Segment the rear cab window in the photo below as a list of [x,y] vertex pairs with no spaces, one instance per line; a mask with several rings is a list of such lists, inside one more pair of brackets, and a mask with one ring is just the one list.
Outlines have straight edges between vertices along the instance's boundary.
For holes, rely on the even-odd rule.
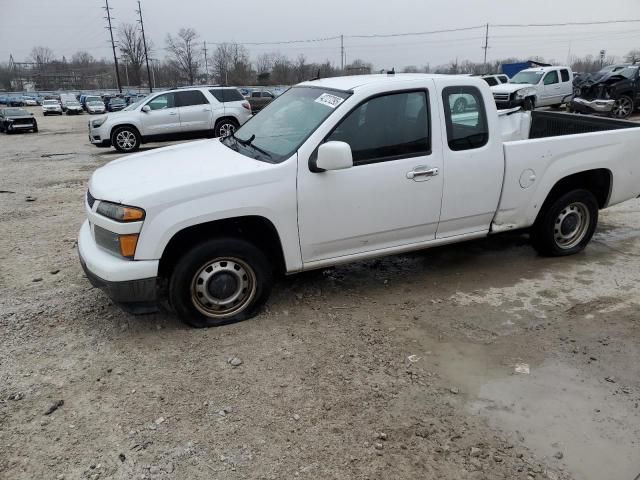
[[448,145],[451,151],[460,151],[480,148],[488,143],[489,133],[486,112],[483,99],[479,89],[472,86],[461,86],[457,87],[445,87],[442,92]]
[[489,86],[493,86],[498,85],[498,81],[493,77],[483,77],[483,79]]
[[562,83],[563,82],[568,82],[570,79],[570,75],[568,70],[564,69],[562,69],[561,71],[560,69]]

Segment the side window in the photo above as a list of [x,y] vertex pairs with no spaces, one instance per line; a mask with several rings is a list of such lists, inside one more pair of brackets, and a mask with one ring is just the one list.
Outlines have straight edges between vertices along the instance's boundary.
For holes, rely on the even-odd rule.
[[562,82],[568,82],[570,78],[570,76],[568,70],[564,69],[563,68],[560,72],[561,74],[561,78]]
[[221,89],[210,89],[209,92],[220,102],[224,102],[223,90]]
[[549,85],[556,84],[559,82],[558,77],[558,72],[556,71],[549,71],[544,78],[544,85]]
[[497,78],[499,79],[501,83],[508,83],[509,80],[507,76],[503,75],[502,75]]
[[483,77],[483,80],[490,86],[494,86],[498,84],[498,81],[493,77]]
[[244,98],[240,92],[236,89],[226,88],[228,89],[222,89],[223,101],[226,102],[242,101],[245,99]]
[[260,97],[260,92],[257,92],[255,91],[251,93],[251,97],[253,98]]
[[175,108],[175,100],[174,93],[166,93],[168,94],[163,94],[156,97],[147,103],[151,110],[158,110],[170,108]]
[[344,118],[326,140],[331,141],[343,141],[350,145],[355,166],[415,156],[429,155],[431,149],[430,136],[430,122],[428,108],[428,97],[426,91],[414,91],[380,96],[369,100],[359,106]]
[[177,97],[177,102],[179,107],[183,107],[200,105],[209,103],[203,93],[198,90],[192,90],[190,91],[181,91],[176,93]]
[[467,86],[447,87],[443,89],[443,97],[448,144],[450,149],[454,151],[459,151],[479,148],[488,143],[489,135],[486,113],[481,93],[476,87]]

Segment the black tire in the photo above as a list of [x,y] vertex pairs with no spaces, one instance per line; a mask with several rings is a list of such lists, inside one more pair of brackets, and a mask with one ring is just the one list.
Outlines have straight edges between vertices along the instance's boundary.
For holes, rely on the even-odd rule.
[[32,129],[33,133],[38,133],[38,127],[37,123],[34,122],[34,128]]
[[139,132],[134,127],[124,126],[122,127],[118,127],[113,130],[111,136],[111,143],[117,151],[124,153],[130,153],[139,149],[141,142],[141,138]]
[[621,95],[615,102],[611,115],[612,116],[619,119],[625,119],[629,117],[634,112],[635,108],[634,102],[631,97],[626,95]]
[[[199,328],[219,326],[246,320],[256,315],[269,297],[273,280],[273,268],[265,254],[253,244],[243,239],[228,237],[220,237],[197,244],[181,257],[173,271],[169,283],[169,302],[179,318],[185,323],[193,327]],[[218,295],[227,295],[231,291],[229,295],[221,300]],[[215,278],[219,278],[216,285],[211,284]],[[217,292],[211,291],[216,288]]]
[[459,98],[455,100],[453,107],[453,112],[456,113],[462,113],[466,110],[467,106],[467,102],[465,98]]
[[523,102],[523,110],[530,111],[532,111],[535,107],[535,105],[533,99],[530,97],[526,98],[525,98]]
[[555,104],[551,106],[553,107],[551,108],[556,109],[560,109],[562,105],[563,104]]
[[532,245],[543,256],[563,256],[575,254],[583,250],[590,241],[597,227],[599,208],[598,203],[594,195],[589,191],[582,189],[576,189],[545,202],[530,233]]
[[235,132],[239,126],[239,123],[234,119],[226,118],[217,121],[214,128],[214,136],[217,137],[227,136],[228,135]]

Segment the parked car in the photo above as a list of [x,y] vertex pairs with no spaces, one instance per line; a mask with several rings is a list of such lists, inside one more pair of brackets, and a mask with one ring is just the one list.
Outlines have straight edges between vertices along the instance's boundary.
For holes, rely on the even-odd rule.
[[66,114],[69,115],[74,115],[81,114],[83,113],[83,109],[81,105],[77,100],[72,101],[67,99],[66,104]]
[[11,107],[0,109],[0,132],[11,133],[22,131],[33,131],[34,133],[38,131],[37,120],[33,117],[33,113],[28,112],[22,108],[14,108]]
[[50,114],[55,114],[62,115],[63,112],[60,103],[56,100],[44,100],[42,103],[42,107],[43,115],[46,116]]
[[7,105],[11,107],[24,107],[25,105],[24,99],[21,97],[16,96],[12,96],[10,97],[9,97]]
[[98,102],[103,103],[103,107],[105,106],[101,97],[96,95],[81,95],[80,100],[81,105],[82,105],[86,112],[87,111],[88,111],[87,107],[87,103],[90,102]]
[[9,99],[9,97],[4,95],[0,95],[0,105],[6,105],[8,103]]
[[86,111],[90,114],[101,114],[107,112],[104,103],[100,100],[89,100],[85,99],[85,107]]
[[[586,247],[595,231],[600,210],[640,195],[640,170],[636,166],[636,154],[640,149],[640,128],[636,123],[555,112],[497,111],[490,87],[483,80],[468,76],[399,75],[338,77],[305,82],[290,89],[231,136],[154,150],[109,163],[92,174],[85,202],[87,220],[80,229],[78,244],[80,260],[90,281],[132,312],[152,311],[159,299],[164,299],[184,322],[197,327],[216,326],[253,317],[268,298],[274,275],[323,268],[342,263],[469,240],[504,231],[529,229],[533,246],[543,255],[562,256],[578,253]],[[451,109],[450,95],[471,95],[476,107],[458,115]]]
[[106,106],[107,111],[112,112],[119,111],[125,108],[127,105],[124,99],[119,97],[112,97],[108,102]]
[[611,70],[602,75],[597,76],[595,80],[583,83],[580,88],[580,96],[573,99],[569,106],[570,110],[580,113],[604,113],[620,119],[628,118],[640,105],[640,65],[629,65],[622,69]]
[[504,74],[490,74],[488,75],[482,75],[481,78],[490,86],[494,86],[504,84],[509,82],[509,77]]
[[573,82],[574,90],[574,96],[579,97],[582,93],[582,88],[588,88],[599,82],[606,77],[610,77],[611,75],[620,71],[631,65],[632,64],[615,64],[611,65],[607,65],[597,72],[593,73],[585,73],[576,75],[574,71],[574,78]]
[[23,96],[23,102],[25,106],[38,106],[38,104],[35,98],[25,96],[24,98]]
[[267,105],[275,99],[275,95],[269,91],[260,89],[261,90],[253,90],[247,98],[251,107],[252,112],[256,113],[260,111]]
[[198,138],[230,135],[251,116],[250,105],[234,87],[190,87],[155,93],[134,104],[129,106],[116,115],[108,115],[92,120],[89,124],[89,135],[92,143],[99,147],[112,147],[121,152],[132,152],[138,149],[142,143],[189,138]]
[[60,95],[60,103],[63,111],[66,112],[67,110],[67,106],[68,102],[76,102],[77,104],[77,99],[74,94],[68,93],[63,93],[61,94]]
[[507,109],[521,106],[528,111],[536,107],[551,106],[558,107],[572,99],[573,95],[573,75],[570,67],[558,66],[550,66],[548,67],[539,67],[526,69],[519,72],[506,84],[491,87],[495,101],[499,109]]

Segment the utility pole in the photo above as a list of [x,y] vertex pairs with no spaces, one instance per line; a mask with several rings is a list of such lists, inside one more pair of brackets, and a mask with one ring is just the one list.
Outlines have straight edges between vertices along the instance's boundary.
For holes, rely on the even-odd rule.
[[140,0],[138,0],[138,8],[137,12],[139,15],[139,19],[143,40],[144,49],[145,53],[145,57],[147,70],[149,87],[150,93],[152,92],[151,75],[150,71],[148,53],[145,34]]
[[208,60],[207,54],[207,50],[206,41],[204,41],[204,52],[205,64],[206,78],[207,84],[209,81]]
[[342,35],[340,36],[341,44],[341,69],[344,73],[344,60],[345,56],[344,49],[344,35]]
[[489,23],[486,24],[485,43],[483,47],[484,51],[484,61],[485,73],[490,73],[486,71],[487,59],[487,52],[489,47],[488,43],[489,35]]
[[105,7],[102,8],[107,12],[108,27],[107,27],[110,33],[111,43],[113,52],[116,74],[117,84],[119,92],[122,93],[122,88],[120,78],[118,63],[113,35],[113,31],[111,21],[110,10],[108,0],[105,0]]

